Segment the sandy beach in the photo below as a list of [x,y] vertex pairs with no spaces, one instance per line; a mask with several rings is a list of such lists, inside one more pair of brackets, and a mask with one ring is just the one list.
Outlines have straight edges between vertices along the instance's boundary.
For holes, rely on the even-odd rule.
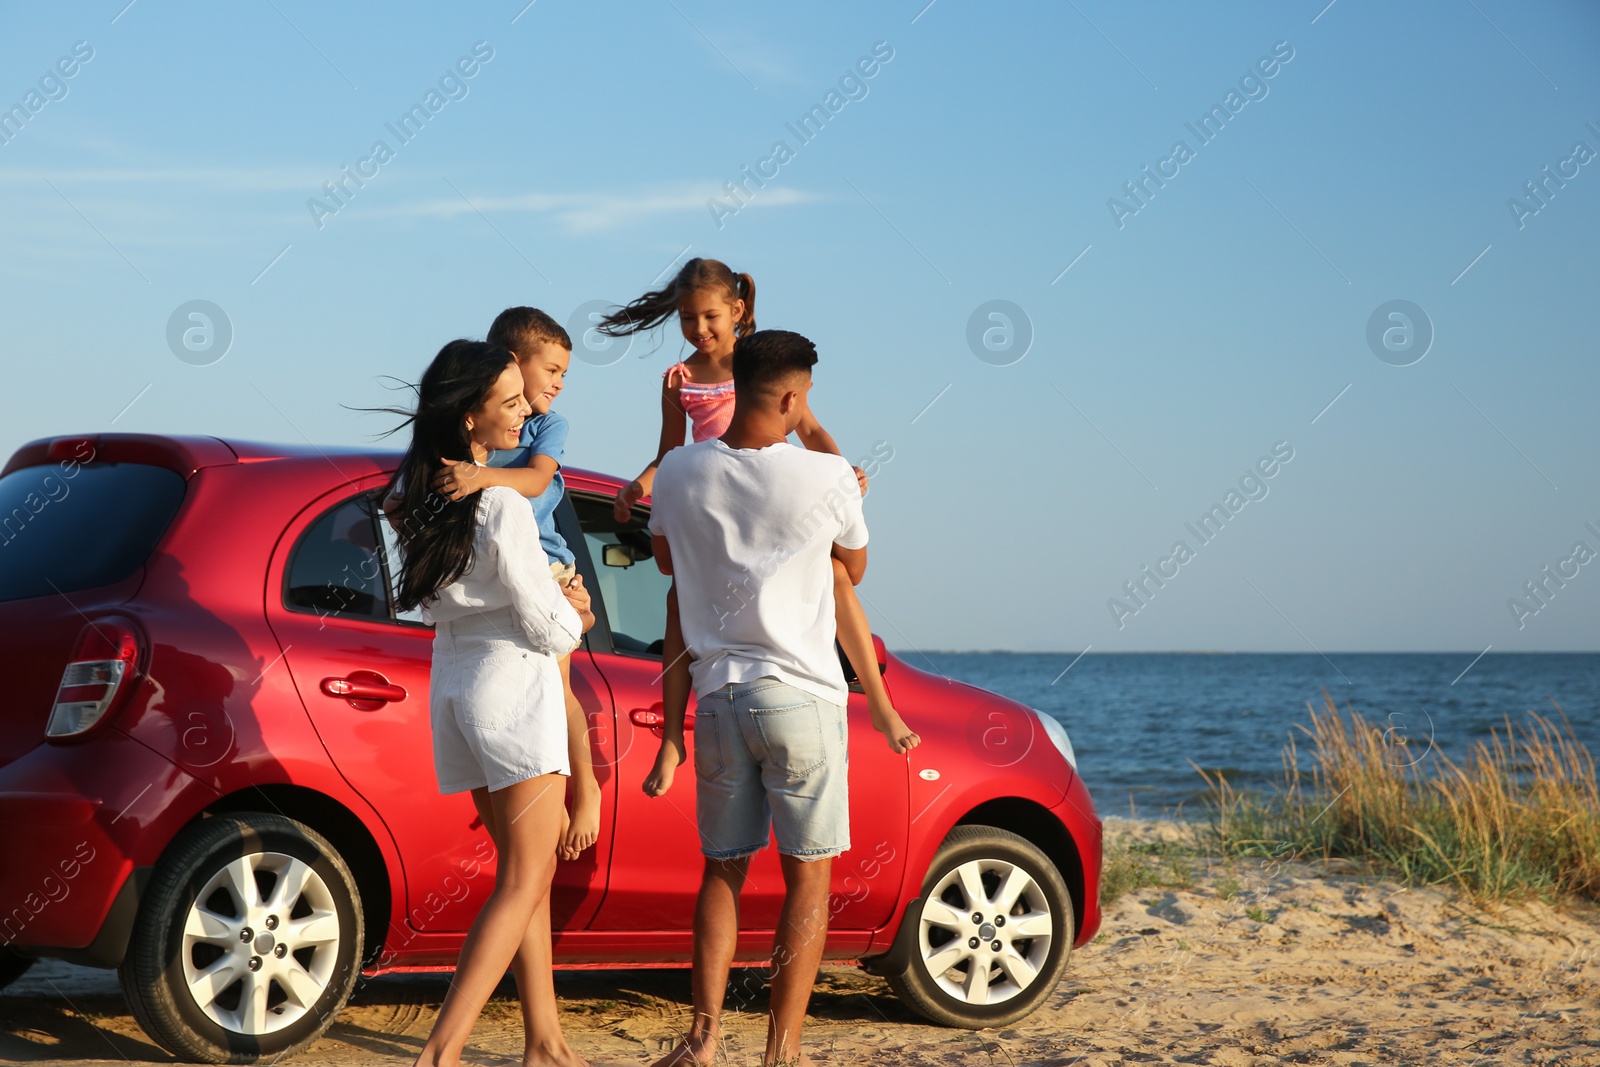
[[[1365,875],[1352,865],[1194,860],[1187,889],[1136,889],[1110,905],[1100,937],[1074,954],[1070,972],[1046,1007],[1012,1029],[971,1033],[926,1025],[899,1004],[882,981],[849,966],[825,967],[813,999],[809,1043],[819,1063],[1106,1065],[1130,1063],[1255,1064],[1600,1064],[1600,912],[1533,905],[1487,912],[1440,889],[1412,889]],[[172,1062],[141,1033],[123,1006],[112,975],[50,963],[39,965],[0,997],[0,1061],[39,1064]],[[564,1024],[575,1048],[597,1062],[645,1063],[668,1047],[689,1016],[687,971],[635,970],[558,974]],[[327,1036],[296,1062],[348,1066],[409,1063],[426,1036],[443,989],[442,976],[392,976],[364,983]],[[517,1006],[507,982],[474,1033],[469,1063],[515,1063],[522,1048]],[[760,993],[728,1021],[728,1063],[758,1063],[764,1030]],[[1178,839],[1177,823],[1109,819],[1107,840],[1152,843]]]

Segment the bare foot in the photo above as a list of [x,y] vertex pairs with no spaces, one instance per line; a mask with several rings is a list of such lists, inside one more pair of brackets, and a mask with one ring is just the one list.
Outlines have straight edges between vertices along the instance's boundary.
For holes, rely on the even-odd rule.
[[522,1067],[590,1067],[588,1060],[573,1051],[564,1038],[556,1045],[549,1045],[526,1049],[522,1055]]
[[873,728],[884,735],[886,741],[892,752],[899,754],[905,754],[920,743],[920,737],[907,726],[901,717],[886,700],[880,703],[869,699],[869,710]]
[[575,860],[585,850],[593,846],[598,839],[601,799],[598,786],[587,789],[580,787],[574,788],[571,813],[563,827],[558,846],[558,855],[562,860]]
[[452,1061],[444,1059],[435,1051],[431,1053],[426,1046],[414,1063],[414,1067],[452,1067],[459,1067],[460,1063],[459,1057]]
[[653,1067],[702,1067],[714,1063],[717,1046],[717,1038],[689,1035],[666,1056],[656,1061]]

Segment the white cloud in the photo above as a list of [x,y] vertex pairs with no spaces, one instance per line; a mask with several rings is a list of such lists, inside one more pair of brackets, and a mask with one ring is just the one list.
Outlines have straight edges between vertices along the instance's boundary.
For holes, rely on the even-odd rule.
[[[575,235],[616,228],[647,218],[693,211],[708,212],[707,200],[721,191],[701,186],[683,186],[632,193],[528,193],[499,197],[470,195],[470,204],[458,195],[384,208],[379,213],[395,216],[452,218],[464,214],[530,213],[547,216]],[[824,198],[801,190],[781,188],[758,190],[750,206],[787,206],[818,201]]]

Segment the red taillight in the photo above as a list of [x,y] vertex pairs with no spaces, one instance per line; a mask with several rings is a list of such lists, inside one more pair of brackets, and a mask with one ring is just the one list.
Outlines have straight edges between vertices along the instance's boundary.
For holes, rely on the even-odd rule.
[[102,618],[89,623],[80,633],[75,650],[63,673],[46,731],[48,738],[65,738],[80,735],[102,721],[126,693],[135,686],[138,674],[139,638],[134,626],[124,619]]

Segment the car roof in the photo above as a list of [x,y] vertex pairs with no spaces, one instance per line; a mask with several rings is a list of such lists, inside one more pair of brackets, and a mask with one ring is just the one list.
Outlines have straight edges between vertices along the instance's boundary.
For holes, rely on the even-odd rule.
[[[241,463],[309,461],[324,461],[333,458],[367,461],[365,474],[395,469],[404,451],[396,448],[273,443],[211,436],[129,433],[62,434],[32,441],[18,448],[0,474],[53,462],[88,461],[147,463],[176,470],[187,476],[200,468]],[[586,488],[613,488],[621,481],[613,476],[563,465],[563,477],[587,483]]]

